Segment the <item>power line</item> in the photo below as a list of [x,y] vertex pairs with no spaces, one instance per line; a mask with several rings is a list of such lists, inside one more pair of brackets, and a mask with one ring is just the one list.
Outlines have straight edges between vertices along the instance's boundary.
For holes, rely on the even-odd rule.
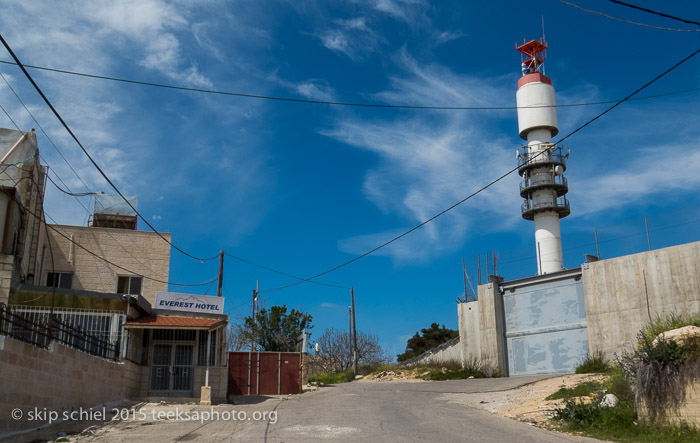
[[[191,284],[171,282],[170,281],[162,280],[136,272],[117,264],[102,256],[91,251],[73,239],[63,233],[57,228],[55,226],[48,224],[44,224],[50,229],[71,243],[75,245],[94,257],[107,263],[115,267],[131,274],[142,278],[160,283],[176,286],[192,287],[208,285],[213,282],[217,281],[218,277],[202,283]],[[18,202],[21,208],[28,213],[39,220],[42,218],[25,206]],[[55,220],[47,214],[47,215],[55,224]]]
[[[300,277],[277,270],[266,266],[260,265],[245,259],[236,256],[224,251],[225,255],[240,261],[244,262],[253,266],[267,270],[275,273],[293,278],[299,280],[304,280],[304,278]],[[331,287],[343,289],[350,289],[350,287],[331,284],[313,281],[310,283]]]
[[[330,269],[298,282],[259,292],[263,293],[276,291],[294,286],[304,282],[312,280],[346,266],[367,256],[383,248],[409,234],[443,215],[475,196],[497,183],[512,173],[519,169],[519,166],[510,170],[502,175],[451,206],[416,226],[384,243],[356,257]],[[558,144],[572,136],[632,97],[634,95],[646,88],[684,63],[699,53],[700,53],[700,48],[662,73],[610,107],[574,130],[564,137],[558,140],[555,144]],[[537,157],[528,158],[529,163]],[[543,150],[538,155],[547,152]]]
[[[90,191],[89,187],[68,161],[55,143],[32,113],[4,75],[0,71],[0,75],[8,87],[22,105],[25,110],[35,123],[40,130],[49,141],[50,143],[59,155],[87,190]],[[70,191],[66,183],[57,175],[57,177],[66,188]],[[89,214],[89,210],[83,206],[86,210]],[[18,131],[19,127],[17,127]]]
[[[372,103],[328,101],[264,95],[212,90],[165,84],[92,74],[83,73],[53,68],[29,65],[21,65],[27,68],[104,80],[184,91],[249,98],[277,101],[355,107],[403,109],[428,110],[510,110],[534,108],[548,108],[553,107],[557,108],[591,106],[615,103],[619,100],[612,100],[566,104],[548,105],[539,105],[522,107],[512,106],[430,106]],[[699,87],[635,98],[633,100],[644,100],[685,93],[700,90]],[[14,62],[0,60],[1,64],[18,65]]]
[[672,31],[681,32],[696,32],[700,31],[700,29],[682,29],[663,27],[632,21],[612,16],[601,12],[586,8],[564,0],[557,0],[560,2],[571,6],[581,10],[599,15],[611,19],[627,23],[651,28],[655,29]]
[[660,12],[628,3],[618,0],[608,0],[613,3],[639,10],[646,12],[675,20],[689,24],[694,24],[700,26],[700,22],[685,19]]
[[27,78],[54,114],[91,162],[98,171],[108,183],[136,214],[145,222],[147,226],[163,240],[175,249],[188,257],[201,261],[212,260],[218,258],[218,254],[209,258],[202,258],[191,254],[178,247],[165,237],[151,225],[146,218],[142,216],[132,204],[121,192],[96,162],[58,112],[22,64],[2,35],[0,33],[0,40]]

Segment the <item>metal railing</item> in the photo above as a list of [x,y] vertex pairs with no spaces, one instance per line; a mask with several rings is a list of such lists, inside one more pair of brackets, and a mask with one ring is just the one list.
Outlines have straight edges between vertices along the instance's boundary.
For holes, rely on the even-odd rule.
[[521,210],[524,218],[531,220],[535,213],[541,211],[552,210],[558,212],[562,218],[570,214],[570,208],[569,201],[564,197],[554,199],[535,202],[529,199],[522,203]]
[[120,336],[114,341],[103,339],[98,335],[89,333],[72,319],[62,318],[54,313],[53,319],[49,310],[27,310],[21,307],[16,307],[0,304],[0,334],[43,348],[47,348],[52,340],[95,356],[115,360],[119,359],[121,341]]
[[520,186],[520,190],[521,196],[526,193],[536,188],[543,187],[554,187],[560,192],[566,193],[568,190],[568,181],[564,176],[556,175],[553,173],[549,173],[545,174],[538,174],[527,178],[521,181]]
[[566,161],[567,155],[562,153],[562,148],[553,144],[551,145],[542,145],[547,150],[535,152],[530,156],[526,147],[523,152],[520,152],[518,156],[518,173],[522,176],[526,170],[547,165],[560,165],[566,171]]
[[50,341],[50,335],[48,327],[48,314],[43,318],[31,318],[21,313],[17,313],[10,307],[0,302],[0,334],[43,348],[48,348]]

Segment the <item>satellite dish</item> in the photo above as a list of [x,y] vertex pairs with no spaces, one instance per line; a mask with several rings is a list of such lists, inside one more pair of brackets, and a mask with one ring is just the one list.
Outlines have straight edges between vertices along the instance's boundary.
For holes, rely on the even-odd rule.
[[560,176],[562,176],[564,172],[564,170],[562,166],[561,165],[557,165],[554,169],[554,171],[555,175]]
[[320,350],[320,346],[319,343],[315,343],[314,345],[314,349],[317,354]]

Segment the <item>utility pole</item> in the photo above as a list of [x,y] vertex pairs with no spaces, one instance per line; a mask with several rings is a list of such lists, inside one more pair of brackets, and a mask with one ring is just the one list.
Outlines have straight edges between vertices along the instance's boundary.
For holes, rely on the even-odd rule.
[[218,297],[222,297],[223,276],[224,262],[224,252],[222,249],[220,252],[219,261],[218,282],[218,286],[217,295]]
[[259,280],[256,285],[256,289],[252,290],[252,322],[251,345],[251,352],[255,351],[254,350],[254,343],[256,320],[256,315],[258,298],[259,288]]
[[351,294],[352,316],[352,328],[353,350],[353,370],[355,375],[357,375],[357,368],[358,364],[357,359],[357,348],[356,325],[356,320],[354,294],[354,287],[351,287]]
[[349,361],[352,361],[353,357],[353,353],[352,336],[353,338],[352,329],[352,307],[348,305],[348,316],[349,314],[348,321],[349,321],[348,326],[348,345],[349,357]]

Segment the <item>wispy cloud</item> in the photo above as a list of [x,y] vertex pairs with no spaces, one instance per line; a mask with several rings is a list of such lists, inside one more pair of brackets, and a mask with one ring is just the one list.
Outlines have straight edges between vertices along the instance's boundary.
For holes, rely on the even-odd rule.
[[[615,168],[581,180],[578,187],[572,189],[570,198],[577,203],[577,211],[583,214],[617,208],[621,206],[642,203],[648,204],[654,197],[675,192],[690,192],[700,188],[700,153],[697,148],[700,137],[692,141],[684,143],[669,143],[645,147],[639,150],[624,168]],[[659,153],[673,153],[673,155],[659,155]],[[594,196],[589,190],[595,189]]]
[[[384,212],[401,215],[410,227],[428,219],[497,177],[515,163],[514,150],[508,140],[501,139],[486,129],[494,120],[461,110],[457,112],[421,112],[386,120],[370,121],[355,117],[340,116],[334,126],[321,133],[353,146],[374,152],[380,160],[379,165],[366,173],[363,187],[365,196]],[[519,216],[519,197],[516,192],[518,177],[512,175],[479,197],[380,252],[400,260],[425,260],[437,253],[457,249],[471,230],[478,216],[483,230],[484,218],[491,220],[490,227],[511,223],[514,215]],[[440,66],[425,66],[412,59],[404,49],[396,60],[405,74],[391,78],[391,88],[376,95],[381,101],[416,104],[455,104],[475,106],[505,102],[512,91],[503,89],[495,81],[456,74]],[[340,248],[351,253],[361,253],[401,232],[402,228],[395,231],[366,234],[341,241]]]
[[335,52],[340,53],[355,61],[361,60],[373,52],[377,50],[380,44],[383,40],[377,33],[368,26],[366,18],[362,17],[357,17],[350,19],[338,19],[333,21],[333,26],[321,32],[318,37],[322,44],[328,49]]

